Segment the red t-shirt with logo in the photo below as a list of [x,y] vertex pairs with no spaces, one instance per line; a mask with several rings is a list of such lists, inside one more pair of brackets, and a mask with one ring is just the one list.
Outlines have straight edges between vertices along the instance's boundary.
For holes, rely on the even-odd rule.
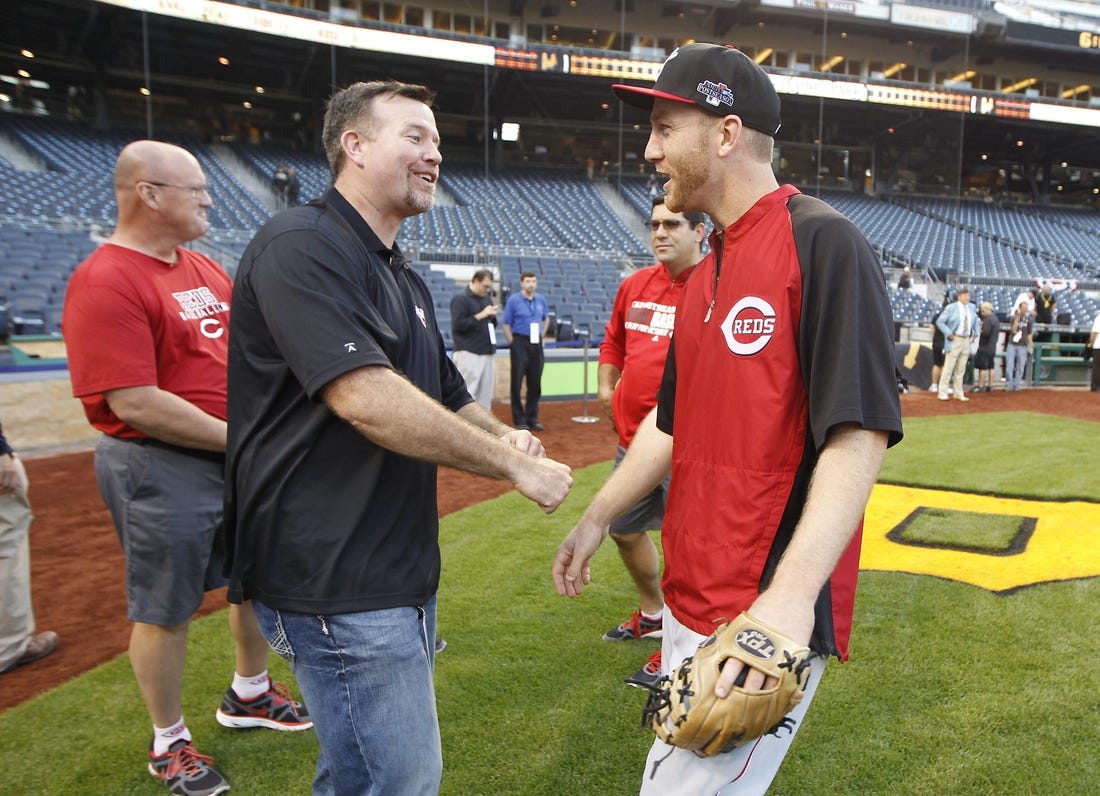
[[175,394],[221,420],[226,418],[226,375],[229,313],[233,282],[214,260],[191,250],[179,248],[177,263],[169,263],[109,242],[99,247],[72,273],[67,290],[62,322],[73,394],[81,400],[91,425],[109,435],[127,438],[147,436],[121,421],[109,408],[102,394],[113,389],[153,385]]
[[[747,609],[768,583],[800,520],[813,470],[832,427],[847,423],[889,432],[891,445],[901,439],[901,421],[894,366],[893,323],[882,269],[870,246],[850,221],[818,199],[802,195],[788,184],[767,195],[711,242],[711,253],[699,264],[684,290],[659,398],[658,427],[673,435],[672,476],[662,538],[666,566],[662,584],[667,604],[678,620],[700,634],[712,633],[716,623]],[[847,658],[861,539],[860,527],[819,596],[811,647],[819,652]]]
[[612,408],[621,447],[627,448],[641,422],[655,405],[674,324],[676,308],[691,268],[673,280],[664,265],[656,264],[634,272],[621,283],[600,349],[599,364],[610,364],[622,373],[612,399]]

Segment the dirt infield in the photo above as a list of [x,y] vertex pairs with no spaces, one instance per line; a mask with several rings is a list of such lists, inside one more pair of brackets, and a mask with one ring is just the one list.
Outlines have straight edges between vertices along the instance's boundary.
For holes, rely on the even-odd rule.
[[[62,646],[50,657],[0,677],[0,711],[110,660],[127,649],[130,626],[126,619],[122,555],[112,525],[96,489],[91,451],[26,460],[36,518],[31,531],[32,590],[38,628],[58,631]],[[970,403],[937,401],[935,394],[920,390],[902,396],[903,415],[911,417],[993,411],[1032,411],[1100,422],[1100,395],[1081,390],[1038,389],[1014,393],[997,392],[973,396]],[[575,423],[570,419],[583,413],[581,402],[544,403],[542,413],[546,431],[539,433],[550,455],[578,468],[612,458],[616,437],[606,419],[590,424]],[[439,475],[439,506],[441,516],[509,491],[508,484],[444,469]],[[201,611],[204,615],[224,607],[224,589],[208,594]],[[599,414],[598,403],[588,402],[589,414]],[[497,414],[503,418],[507,407],[497,406]]]

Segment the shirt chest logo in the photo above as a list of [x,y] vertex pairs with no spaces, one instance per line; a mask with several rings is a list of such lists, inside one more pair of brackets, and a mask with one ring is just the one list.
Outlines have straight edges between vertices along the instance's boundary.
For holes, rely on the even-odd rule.
[[199,320],[229,312],[229,303],[219,300],[208,286],[202,286],[191,290],[173,292],[172,296],[176,299],[180,308],[178,315],[183,320]]
[[744,296],[733,305],[720,327],[727,345],[732,353],[739,356],[751,356],[763,350],[771,340],[775,330],[776,313],[773,307],[765,299],[755,296]]
[[676,306],[641,300],[635,300],[625,315],[624,325],[625,329],[652,336],[655,341],[663,337],[671,337],[675,321]]

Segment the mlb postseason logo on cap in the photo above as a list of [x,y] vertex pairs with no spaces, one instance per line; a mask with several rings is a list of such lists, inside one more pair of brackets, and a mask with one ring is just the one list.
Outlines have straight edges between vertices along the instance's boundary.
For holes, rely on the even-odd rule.
[[664,100],[694,105],[704,111],[721,116],[732,114],[739,116],[744,125],[774,137],[781,125],[779,96],[768,73],[744,53],[732,47],[707,43],[692,43],[676,49],[664,62],[652,88],[613,83],[612,89],[619,98],[628,104],[648,110],[653,110],[655,100]]
[[720,105],[726,105],[730,107],[734,106],[734,97],[733,93],[726,84],[705,80],[697,85],[697,91],[706,97],[705,102],[710,105],[717,107]]

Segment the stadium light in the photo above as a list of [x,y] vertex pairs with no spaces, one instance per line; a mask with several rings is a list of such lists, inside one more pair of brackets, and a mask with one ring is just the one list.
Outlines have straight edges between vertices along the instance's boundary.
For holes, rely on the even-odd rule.
[[518,141],[520,132],[520,124],[505,122],[501,124],[501,141],[514,142]]
[[29,59],[33,59],[36,55],[28,49],[22,49],[20,52],[21,55]]

